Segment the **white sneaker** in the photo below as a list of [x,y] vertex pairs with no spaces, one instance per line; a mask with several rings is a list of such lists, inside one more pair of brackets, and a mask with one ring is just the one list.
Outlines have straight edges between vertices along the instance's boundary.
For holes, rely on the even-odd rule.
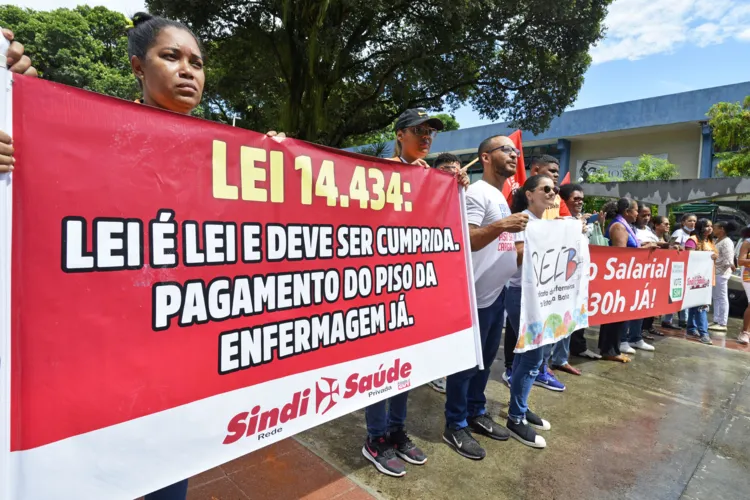
[[654,351],[655,349],[653,345],[651,345],[647,344],[644,340],[641,340],[636,343],[629,343],[630,347],[637,349],[640,349],[646,351]]
[[636,352],[631,346],[630,344],[626,342],[622,342],[619,347],[620,352],[624,354],[635,354]]
[[727,327],[722,325],[716,324],[712,324],[714,325],[709,325],[708,330],[714,331],[717,332],[727,332]]
[[601,359],[601,355],[598,354],[588,349],[579,354],[580,357],[584,357],[592,359]]
[[431,388],[438,392],[442,394],[446,394],[446,378],[442,378],[429,382],[428,384]]
[[750,342],[750,333],[746,332],[742,332],[738,337],[737,341],[741,344],[746,345]]

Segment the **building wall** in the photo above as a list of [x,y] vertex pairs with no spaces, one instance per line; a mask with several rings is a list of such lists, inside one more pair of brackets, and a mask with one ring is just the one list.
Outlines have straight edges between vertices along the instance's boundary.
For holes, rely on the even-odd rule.
[[619,136],[596,137],[571,139],[571,154],[570,167],[576,180],[581,176],[577,170],[578,162],[588,160],[598,160],[621,157],[638,157],[644,154],[668,154],[668,160],[679,167],[679,179],[693,179],[698,178],[699,161],[699,154],[701,139],[700,127],[678,130],[664,131],[644,129],[644,132]]

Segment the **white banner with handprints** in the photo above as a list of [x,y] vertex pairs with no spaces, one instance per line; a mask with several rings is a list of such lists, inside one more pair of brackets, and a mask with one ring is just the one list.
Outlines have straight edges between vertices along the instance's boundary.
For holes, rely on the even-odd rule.
[[581,222],[572,220],[531,221],[526,229],[522,271],[522,294],[520,319],[521,329],[515,349],[516,354],[559,341],[577,330],[588,326],[588,315],[589,255],[588,240],[583,236]]

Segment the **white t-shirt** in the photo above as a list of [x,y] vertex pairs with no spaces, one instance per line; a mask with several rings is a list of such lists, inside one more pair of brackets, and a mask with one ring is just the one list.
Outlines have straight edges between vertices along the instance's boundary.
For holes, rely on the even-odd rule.
[[[522,286],[522,265],[517,267],[517,270],[510,279],[508,285],[510,287],[514,287],[514,288]],[[525,242],[525,231],[523,231],[515,234],[515,242]],[[529,221],[536,220],[540,219],[527,209],[522,213],[526,213],[529,217]]]
[[677,243],[684,246],[685,242],[690,238],[690,235],[681,228],[680,228],[673,232],[672,237],[677,239],[676,240],[676,244]]
[[[497,300],[509,278],[517,269],[516,260],[515,239],[513,233],[501,233],[497,239],[478,251],[472,252],[472,260],[478,308],[482,309],[491,306]],[[468,223],[475,226],[484,227],[511,215],[510,209],[506,200],[501,191],[483,180],[479,180],[469,186],[466,192],[466,204]]]
[[658,243],[659,239],[650,227],[647,226],[643,229],[636,228],[635,230],[637,238],[640,244],[649,243]]

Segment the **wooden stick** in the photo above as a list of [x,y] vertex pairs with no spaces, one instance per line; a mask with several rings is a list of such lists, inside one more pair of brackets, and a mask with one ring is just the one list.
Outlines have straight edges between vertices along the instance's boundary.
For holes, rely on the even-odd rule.
[[479,160],[479,157],[477,157],[469,163],[462,168],[459,173],[462,174],[466,173],[467,170]]

